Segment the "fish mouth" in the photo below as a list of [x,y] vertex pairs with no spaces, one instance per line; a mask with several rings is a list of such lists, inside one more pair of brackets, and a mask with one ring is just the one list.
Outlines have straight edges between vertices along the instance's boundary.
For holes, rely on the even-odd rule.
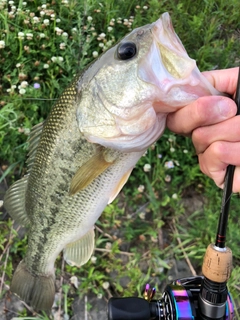
[[[151,25],[151,30],[153,37],[153,42],[147,54],[142,59],[141,63],[139,64],[138,75],[141,79],[156,86],[161,91],[160,95],[163,97],[170,92],[172,88],[179,85],[183,86],[187,84],[195,87],[198,83],[198,79],[192,77],[192,73],[196,66],[196,62],[189,57],[181,41],[175,32],[171,20],[170,15],[166,12],[155,22]],[[164,102],[162,99],[161,104],[162,107],[161,112],[172,112],[171,108],[164,108]]]

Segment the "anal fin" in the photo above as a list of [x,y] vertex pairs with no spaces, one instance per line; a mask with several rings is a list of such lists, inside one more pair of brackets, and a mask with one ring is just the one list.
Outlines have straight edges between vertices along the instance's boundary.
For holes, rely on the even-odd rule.
[[92,229],[89,231],[82,237],[78,240],[67,245],[64,250],[64,258],[67,263],[72,266],[77,266],[79,267],[87,262],[90,258],[92,254],[94,249],[95,237],[94,229]]
[[26,175],[21,179],[15,182],[7,191],[4,198],[4,206],[7,211],[13,219],[17,221],[20,225],[26,226],[29,224],[29,220],[26,213],[25,204],[25,196],[27,187],[28,175]]

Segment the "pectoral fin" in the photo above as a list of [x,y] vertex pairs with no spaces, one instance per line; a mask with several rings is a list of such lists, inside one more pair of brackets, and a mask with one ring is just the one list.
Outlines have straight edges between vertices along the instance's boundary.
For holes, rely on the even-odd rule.
[[109,204],[115,199],[127,181],[132,171],[132,169],[131,169],[125,173],[122,177],[118,184],[115,188],[110,196],[108,203]]
[[29,220],[27,214],[26,215],[25,201],[26,187],[27,189],[28,174],[21,179],[17,181],[8,189],[4,198],[4,206],[7,211],[12,218],[13,219],[17,221],[20,225],[26,226],[29,224]]
[[72,243],[68,244],[64,250],[64,258],[67,263],[72,266],[77,266],[79,267],[87,262],[90,258],[93,252],[94,248],[94,237],[95,239],[94,229],[91,229],[90,231],[86,233],[83,237],[76,241]]
[[73,195],[87,187],[90,183],[114,163],[115,159],[112,157],[110,157],[106,150],[102,149],[98,152],[84,164],[78,169],[71,182],[69,194]]

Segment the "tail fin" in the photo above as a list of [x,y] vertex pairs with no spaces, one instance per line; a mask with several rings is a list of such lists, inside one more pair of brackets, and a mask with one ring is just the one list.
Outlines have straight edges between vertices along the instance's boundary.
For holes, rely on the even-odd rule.
[[26,265],[24,261],[21,261],[16,270],[13,276],[13,279],[11,285],[10,290],[17,295],[24,301],[28,304],[36,311],[44,311],[48,312],[50,311],[54,301],[55,291],[55,278],[54,274],[48,276],[36,275],[32,275],[28,270]]

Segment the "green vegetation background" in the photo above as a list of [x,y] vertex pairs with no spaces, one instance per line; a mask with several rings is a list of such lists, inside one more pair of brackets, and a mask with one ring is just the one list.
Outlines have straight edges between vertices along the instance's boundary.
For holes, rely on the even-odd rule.
[[[54,102],[69,83],[75,74],[84,68],[92,60],[134,28],[150,23],[158,19],[161,13],[168,11],[171,16],[174,28],[182,41],[190,57],[196,60],[200,70],[222,69],[239,65],[240,41],[239,0],[197,1],[185,0],[179,1],[108,0],[100,2],[94,0],[70,1],[6,1],[0,0],[0,184],[5,188],[24,174],[26,169],[27,137],[32,126],[44,120],[48,114]],[[190,139],[178,136],[166,131],[160,140],[148,150],[147,154],[140,160],[128,182],[115,202],[107,207],[97,225],[97,249],[92,259],[81,269],[64,266],[60,256],[57,262],[57,278],[61,280],[63,295],[65,299],[63,311],[66,315],[71,315],[71,303],[74,296],[92,292],[99,296],[140,294],[144,284],[148,281],[153,285],[163,285],[167,280],[168,271],[175,260],[186,259],[191,270],[199,273],[203,255],[208,244],[214,240],[221,200],[221,191],[207,178],[200,173],[196,156]],[[25,254],[27,239],[20,235],[3,209],[0,218],[0,294],[4,296],[10,283],[13,270]],[[232,204],[229,225],[228,240],[234,255],[234,268],[229,287],[236,302],[240,289],[240,269],[238,197],[234,194]],[[127,287],[123,287],[121,280],[124,276],[129,279]],[[196,199],[200,200],[201,206],[196,208]],[[26,316],[26,309],[20,316]]]

